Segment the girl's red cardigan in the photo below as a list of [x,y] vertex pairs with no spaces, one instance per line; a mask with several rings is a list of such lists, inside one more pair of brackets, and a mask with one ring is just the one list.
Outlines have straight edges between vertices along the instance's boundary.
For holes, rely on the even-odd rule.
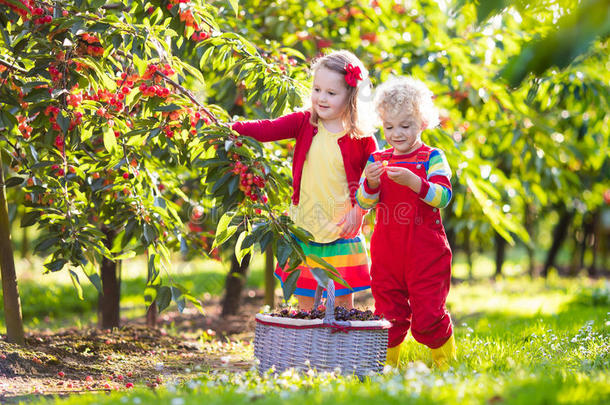
[[[231,127],[242,135],[248,136],[262,142],[274,141],[292,138],[296,139],[293,157],[292,173],[293,177],[293,192],[292,201],[294,205],[298,205],[303,166],[313,138],[319,130],[310,123],[310,112],[295,112],[273,120],[264,120],[235,122]],[[338,139],[340,149],[344,164],[352,205],[356,204],[355,193],[358,188],[360,178],[369,157],[377,148],[377,143],[373,136],[361,138],[352,138],[347,134]]]

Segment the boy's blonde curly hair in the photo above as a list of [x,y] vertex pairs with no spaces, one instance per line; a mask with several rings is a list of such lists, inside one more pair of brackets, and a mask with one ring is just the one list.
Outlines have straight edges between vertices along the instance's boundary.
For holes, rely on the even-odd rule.
[[433,94],[422,81],[409,77],[397,77],[388,80],[378,87],[375,95],[374,106],[381,119],[385,116],[394,116],[398,114],[406,112],[410,115],[416,115],[426,126],[426,128],[435,128],[439,123],[439,112],[433,102]]

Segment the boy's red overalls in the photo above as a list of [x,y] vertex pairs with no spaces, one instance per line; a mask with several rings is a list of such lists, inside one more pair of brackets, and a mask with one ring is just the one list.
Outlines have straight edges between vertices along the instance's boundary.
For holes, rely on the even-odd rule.
[[[382,315],[394,324],[389,331],[389,347],[394,347],[403,341],[410,327],[415,340],[433,349],[440,347],[452,336],[452,322],[444,304],[450,287],[452,254],[441,221],[439,210],[422,201],[413,190],[390,180],[384,172],[381,177],[379,200],[377,204],[375,229],[371,241],[371,255],[373,259],[371,268],[372,290],[375,301],[376,313]],[[406,167],[425,180],[427,163],[431,149],[425,146],[415,156],[402,159],[391,158],[392,152],[375,153],[375,161],[386,160],[393,166]]]

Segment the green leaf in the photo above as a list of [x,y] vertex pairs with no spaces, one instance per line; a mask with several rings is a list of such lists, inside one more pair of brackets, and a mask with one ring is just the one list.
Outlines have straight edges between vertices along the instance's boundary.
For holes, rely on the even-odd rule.
[[17,186],[23,184],[23,183],[25,180],[25,178],[17,176],[13,176],[15,177],[11,177],[5,180],[5,186],[8,188]]
[[147,243],[150,244],[155,240],[157,236],[157,232],[155,227],[147,223],[145,223],[143,227],[143,231],[144,237]]
[[310,269],[312,274],[318,283],[321,287],[326,288],[330,279],[327,273],[324,269],[317,267],[315,267]]
[[160,286],[157,291],[157,295],[155,300],[158,308],[159,312],[161,312],[168,307],[171,302],[172,295],[171,290],[168,286]]
[[170,289],[171,289],[171,293],[172,299],[177,305],[179,312],[182,313],[185,307],[185,300],[182,293],[181,289],[178,288],[174,286],[171,286]]
[[103,291],[101,283],[101,279],[96,267],[95,266],[95,262],[91,259],[93,259],[92,254],[85,253],[88,259],[82,266],[83,271],[88,278],[90,282],[94,285],[100,295]]
[[269,244],[273,239],[274,235],[272,231],[268,231],[262,235],[259,241],[260,249],[260,253],[264,252]]
[[154,111],[158,111],[165,112],[180,110],[182,108],[181,107],[173,103],[169,104],[160,106],[154,109]]
[[309,241],[313,239],[313,235],[306,230],[302,228],[298,227],[293,224],[288,224],[288,227],[293,234],[302,242],[304,242]]
[[116,140],[116,138],[114,132],[109,126],[105,126],[104,131],[103,138],[103,142],[106,149],[109,153],[113,153],[118,150],[118,146]]
[[57,115],[57,123],[60,127],[62,130],[63,134],[67,134],[70,123],[70,119],[61,112]]
[[44,266],[52,272],[60,271],[67,262],[68,261],[62,258],[45,264]]
[[[215,235],[215,239],[212,246],[211,250],[225,242],[238,228],[235,226],[229,227],[232,220],[236,213],[230,211],[223,214],[217,226]],[[233,228],[230,230],[228,229]]]
[[60,240],[59,238],[55,236],[51,236],[43,240],[37,245],[35,246],[34,250],[38,252],[44,253],[51,247],[57,244],[61,241]]
[[129,250],[131,251],[128,251],[116,256],[114,256],[113,260],[115,261],[124,260],[132,258],[136,256],[136,252],[133,250]]
[[189,294],[185,293],[183,295],[184,299],[185,299],[193,304],[199,311],[202,315],[207,315],[203,308],[203,307],[200,301],[196,298]]
[[141,59],[136,53],[137,52],[132,52],[131,55],[133,59],[133,62],[137,70],[139,75],[142,76],[146,71],[147,66],[146,62]]
[[284,267],[288,258],[293,250],[292,245],[287,241],[286,241],[284,237],[280,237],[277,241],[276,246],[277,246],[276,253],[277,260],[280,267]]
[[159,285],[159,272],[157,264],[158,260],[158,255],[154,254],[150,254],[148,263],[147,285]]
[[38,211],[32,211],[24,214],[21,220],[21,227],[27,227],[35,224],[40,217],[40,212]]
[[290,298],[296,289],[296,283],[301,273],[301,270],[296,270],[289,274],[286,280],[282,285],[284,300],[287,302]]
[[74,286],[77,291],[78,298],[81,300],[84,300],[83,294],[83,290],[81,285],[77,274],[71,269],[70,268],[69,272],[71,279],[72,282]]
[[235,15],[237,18],[238,14],[238,0],[229,0],[231,6],[235,12]]
[[235,248],[235,254],[239,264],[241,266],[243,258],[249,253],[251,253],[252,249],[251,245],[247,247],[242,247],[244,239],[250,234],[248,231],[243,231],[239,236],[236,243]]
[[323,259],[314,254],[310,254],[306,257],[316,262],[322,266],[322,270],[326,272],[327,276],[333,280],[351,289],[351,287],[339,274],[337,270],[331,265]]
[[145,305],[150,306],[155,300],[157,296],[157,289],[154,287],[150,287],[150,286],[145,288],[144,293]]

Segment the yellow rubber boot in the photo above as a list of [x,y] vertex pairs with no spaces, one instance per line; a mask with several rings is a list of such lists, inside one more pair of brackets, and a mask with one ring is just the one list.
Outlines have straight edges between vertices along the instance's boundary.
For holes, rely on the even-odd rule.
[[456,360],[456,349],[455,340],[452,334],[449,339],[440,347],[435,349],[431,349],[431,353],[435,366],[442,371],[446,371],[449,367],[449,362]]
[[389,365],[395,368],[397,368],[399,364],[400,356],[400,352],[402,344],[400,344],[393,347],[387,349],[386,365]]

